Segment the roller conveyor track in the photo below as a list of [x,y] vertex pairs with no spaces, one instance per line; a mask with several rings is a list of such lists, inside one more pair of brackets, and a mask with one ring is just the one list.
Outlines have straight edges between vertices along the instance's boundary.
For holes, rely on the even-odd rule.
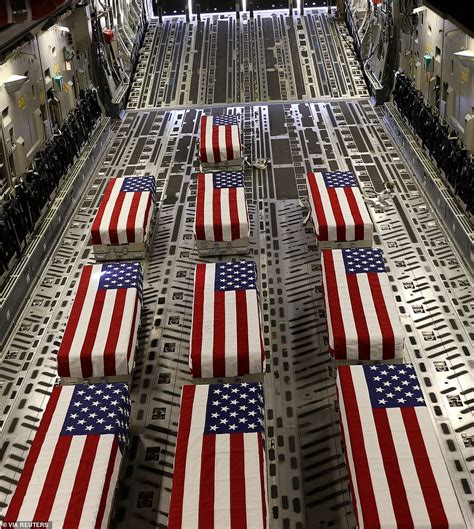
[[[362,186],[380,189],[387,178],[398,182],[392,209],[386,212],[371,212],[376,230],[375,243],[384,249],[395,295],[407,335],[407,358],[414,362],[435,421],[443,451],[467,521],[472,520],[473,428],[473,326],[474,304],[472,281],[386,130],[381,109],[374,109],[367,99],[224,106],[241,114],[245,152],[253,159],[267,157],[273,161],[266,172],[246,170],[246,186],[250,212],[252,257],[257,261],[262,299],[265,344],[269,359],[265,383],[269,498],[272,528],[352,527],[354,523],[335,404],[335,386],[326,344],[327,338],[321,291],[318,251],[310,224],[302,225],[303,214],[297,201],[306,195],[305,174],[308,170],[347,168],[358,172]],[[187,363],[191,318],[193,266],[198,260],[192,238],[196,185],[191,176],[196,166],[195,158],[199,116],[203,109],[171,110],[154,108],[128,112],[123,122],[115,128],[112,142],[77,207],[70,224],[32,294],[4,350],[0,370],[1,417],[0,452],[0,514],[16,482],[50,390],[56,379],[54,357],[64,330],[73,291],[83,265],[94,261],[87,243],[88,231],[108,177],[132,174],[154,174],[157,180],[159,215],[150,255],[145,271],[144,308],[137,360],[132,386],[133,409],[130,444],[124,478],[118,494],[113,528],[166,527],[181,387],[191,381]]]
[[253,20],[245,13],[239,21],[228,15],[203,15],[200,23],[186,24],[184,17],[165,18],[163,24],[150,23],[130,94],[128,109],[201,105],[263,101],[288,101],[321,98],[346,97],[367,97],[368,93],[345,26],[326,15],[326,10],[312,9],[303,17],[289,17],[287,12],[280,10],[272,14],[257,12]]

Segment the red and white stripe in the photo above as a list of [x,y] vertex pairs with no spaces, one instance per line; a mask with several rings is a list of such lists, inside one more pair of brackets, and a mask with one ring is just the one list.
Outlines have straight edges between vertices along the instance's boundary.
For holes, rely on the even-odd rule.
[[310,202],[312,219],[318,241],[353,241],[360,240],[371,241],[373,236],[373,225],[359,188],[355,187],[327,188],[322,173],[307,173],[307,186]]
[[238,160],[242,159],[242,151],[240,133],[240,127],[237,125],[213,125],[213,116],[202,116],[200,127],[200,161],[203,163],[219,163],[234,160]]
[[194,298],[189,363],[193,378],[212,378],[241,376],[252,373],[262,373],[265,356],[261,328],[261,317],[257,290],[224,291],[216,292],[214,287],[216,264],[196,264],[194,283]]
[[168,529],[266,529],[267,523],[265,484],[265,458],[261,433],[203,434],[209,385],[184,385],[182,394],[177,442],[174,466],[173,483],[168,524]]
[[96,245],[118,245],[144,242],[148,234],[152,217],[153,203],[153,196],[151,192],[120,192],[124,179],[114,178],[108,182],[96,216],[91,227],[91,242]]
[[338,368],[337,387],[341,421],[346,451],[346,460],[350,476],[352,497],[359,529],[465,529],[465,525],[437,438],[427,406],[395,408],[372,408],[362,366],[342,366]]
[[63,377],[77,377],[82,378],[123,375],[130,373],[133,362],[141,311],[141,305],[138,288],[98,289],[102,265],[86,265],[83,269],[76,295],[58,353],[58,376]]
[[400,321],[397,308],[387,274],[383,272],[379,273],[368,273],[346,274],[342,251],[325,249],[321,255],[323,285],[329,341],[329,352],[336,359],[383,360],[403,357],[404,334]]
[[81,528],[104,529],[108,527],[112,499],[122,457],[115,435],[94,435],[60,436],[69,404],[74,390],[74,386],[59,386],[54,388],[29,453],[19,481],[3,522],[26,521],[52,521],[55,528],[77,529]]
[[197,199],[195,221],[195,238],[199,240],[214,241],[218,242],[238,240],[249,236],[249,228],[247,206],[244,187],[235,187],[219,189],[214,189],[212,173],[199,173],[197,179]]

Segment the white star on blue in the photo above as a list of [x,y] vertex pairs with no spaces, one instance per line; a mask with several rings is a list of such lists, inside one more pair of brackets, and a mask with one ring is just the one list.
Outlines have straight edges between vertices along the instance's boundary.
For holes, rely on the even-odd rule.
[[254,261],[235,261],[227,263],[216,263],[215,280],[215,291],[231,291],[255,289],[257,288],[256,284],[257,278],[256,265]]
[[238,116],[232,115],[220,115],[216,116],[213,116],[213,125],[216,126],[234,125],[238,125],[239,124],[239,120]]
[[121,188],[121,192],[149,192],[155,195],[156,189],[155,180],[153,176],[133,176],[123,178],[123,182]]
[[363,366],[372,405],[371,407],[382,408],[417,407],[426,405],[419,383],[412,364],[378,364]]
[[346,274],[368,273],[373,272],[378,273],[385,272],[385,264],[382,250],[375,248],[350,248],[346,249],[342,249],[343,258],[345,267]]
[[121,450],[125,444],[128,433],[131,404],[129,391],[125,383],[109,384],[90,384],[80,384],[76,385],[68,408],[60,435],[67,436],[112,434],[116,436]]
[[263,390],[261,384],[255,383],[243,383],[239,384],[210,384],[209,389],[206,411],[206,417],[204,431],[205,434],[225,434],[259,432],[264,432]]
[[358,186],[357,180],[355,178],[352,172],[348,171],[336,171],[332,172],[327,172],[323,173],[323,177],[325,182],[326,188],[356,187]]
[[141,292],[142,288],[143,278],[141,264],[138,262],[123,262],[119,263],[108,263],[103,265],[99,282],[99,289],[105,289],[136,288]]
[[243,172],[237,171],[235,172],[219,172],[213,173],[213,187],[216,189],[230,188],[237,187],[244,187],[244,177]]

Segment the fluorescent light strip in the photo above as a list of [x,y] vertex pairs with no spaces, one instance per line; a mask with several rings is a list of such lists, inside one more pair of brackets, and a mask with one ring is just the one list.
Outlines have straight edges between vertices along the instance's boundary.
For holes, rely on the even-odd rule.
[[245,12],[247,11],[247,0],[242,0],[242,11]]
[[188,6],[189,16],[191,19],[192,15],[192,0],[188,0]]

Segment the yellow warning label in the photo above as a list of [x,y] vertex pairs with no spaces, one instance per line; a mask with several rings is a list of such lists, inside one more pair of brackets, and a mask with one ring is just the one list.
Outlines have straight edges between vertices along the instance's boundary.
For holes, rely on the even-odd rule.
[[40,104],[44,104],[45,102],[45,94],[43,89],[40,89],[39,94],[39,96]]
[[18,100],[18,108],[21,110],[25,108],[26,104],[26,102],[24,96],[21,96]]
[[463,67],[461,70],[460,78],[462,83],[464,84],[468,82],[469,80],[469,73],[468,69]]
[[55,68],[55,73],[58,74],[61,72],[61,68],[60,63],[56,63]]

